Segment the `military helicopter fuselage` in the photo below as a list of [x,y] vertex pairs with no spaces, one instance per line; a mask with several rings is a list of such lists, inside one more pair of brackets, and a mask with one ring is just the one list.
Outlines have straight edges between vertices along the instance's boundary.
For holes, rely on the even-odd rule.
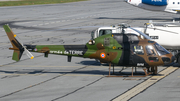
[[105,63],[110,63],[121,66],[133,66],[138,67],[157,66],[167,64],[172,62],[174,59],[171,53],[170,53],[158,44],[156,42],[148,40],[149,39],[143,39],[140,37],[134,34],[129,34],[113,33],[115,34],[110,34],[99,37],[93,40],[91,40],[85,45],[24,45],[29,51],[36,52],[44,53],[46,58],[49,55],[47,54],[67,55],[69,61],[71,60],[71,56],[74,56],[87,58],[96,59],[100,60],[100,62]]
[[[43,53],[45,57],[48,57],[48,54],[66,55],[68,58],[68,62],[70,62],[72,57],[73,56],[86,58],[97,59],[101,61],[99,62],[105,63],[109,63],[109,76],[110,74],[110,70],[111,64],[117,65],[120,66],[141,67],[152,68],[162,65],[168,64],[174,61],[174,56],[156,42],[150,40],[151,38],[143,33],[137,30],[132,28],[132,29],[141,34],[144,38],[144,39],[137,35],[132,33],[128,34],[124,34],[123,31],[125,27],[122,27],[122,33],[113,33],[105,35],[103,35],[94,39],[93,38],[88,42],[84,45],[23,45],[16,40],[16,36],[9,27],[8,25],[3,26],[8,36],[13,47],[9,49],[14,50],[14,51],[12,59],[18,61],[19,61],[22,55],[23,51],[25,51],[28,56],[32,59],[33,57],[31,53],[28,51]],[[157,74],[157,70],[153,73]],[[146,75],[148,74],[145,71]]]

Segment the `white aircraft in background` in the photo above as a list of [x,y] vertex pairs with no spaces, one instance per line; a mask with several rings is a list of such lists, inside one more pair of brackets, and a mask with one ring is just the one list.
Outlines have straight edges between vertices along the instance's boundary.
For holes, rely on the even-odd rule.
[[180,13],[180,0],[125,0],[126,2],[134,6],[144,9],[154,11],[163,11],[173,13]]

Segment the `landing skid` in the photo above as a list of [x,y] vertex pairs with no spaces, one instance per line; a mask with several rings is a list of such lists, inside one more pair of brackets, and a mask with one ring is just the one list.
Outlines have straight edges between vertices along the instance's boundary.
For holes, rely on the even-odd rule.
[[[140,76],[142,75],[135,76],[137,75],[134,75],[134,73],[133,69],[135,68],[135,74],[137,72],[136,69],[136,67],[132,67],[132,71],[131,75],[127,75],[115,74],[114,69],[114,63],[113,66],[113,72],[111,75],[111,63],[109,63],[109,75],[105,77],[145,77],[151,74],[157,75],[157,69],[158,71],[157,66],[145,68],[143,68],[143,70],[145,74],[145,75]],[[120,71],[121,72],[123,69]]]

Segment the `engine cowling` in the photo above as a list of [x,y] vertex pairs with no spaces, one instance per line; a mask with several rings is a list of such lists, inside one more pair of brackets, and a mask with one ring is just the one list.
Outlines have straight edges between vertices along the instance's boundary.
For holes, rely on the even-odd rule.
[[168,0],[142,0],[142,3],[155,6],[166,6],[168,4]]

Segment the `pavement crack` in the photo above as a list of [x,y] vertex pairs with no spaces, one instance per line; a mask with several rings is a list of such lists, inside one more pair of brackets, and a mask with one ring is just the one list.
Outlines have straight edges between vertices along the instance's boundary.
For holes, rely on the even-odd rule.
[[[85,68],[89,66],[89,65],[85,66],[74,70],[70,72],[65,73],[61,75],[56,76],[47,80],[41,82],[27,87],[16,91],[10,93],[2,96],[0,96],[0,98],[3,98],[14,94],[25,90],[31,88],[42,84],[55,79],[59,77],[63,76],[69,73],[72,73]],[[91,84],[96,82],[103,78],[103,77],[99,79],[87,85],[87,86],[91,85]],[[91,64],[90,65],[92,65],[98,63],[96,62]],[[25,58],[25,60],[26,60],[26,59]],[[82,88],[81,87],[81,89],[82,89]],[[77,89],[77,91],[78,91],[78,90]],[[75,92],[76,92],[76,91],[75,90]],[[59,99],[59,98],[58,97],[58,99]]]
[[80,90],[93,84],[99,81],[105,77],[105,76],[102,77],[86,85],[75,90],[67,94],[60,97],[56,98],[50,101],[55,101],[65,97],[74,93]]
[[[11,63],[0,65],[0,67],[2,67],[8,65],[14,64],[18,62],[11,62]],[[29,58],[24,59],[20,60],[21,61],[29,60]],[[39,56],[34,56],[36,57],[40,57],[44,55],[37,55]]]

